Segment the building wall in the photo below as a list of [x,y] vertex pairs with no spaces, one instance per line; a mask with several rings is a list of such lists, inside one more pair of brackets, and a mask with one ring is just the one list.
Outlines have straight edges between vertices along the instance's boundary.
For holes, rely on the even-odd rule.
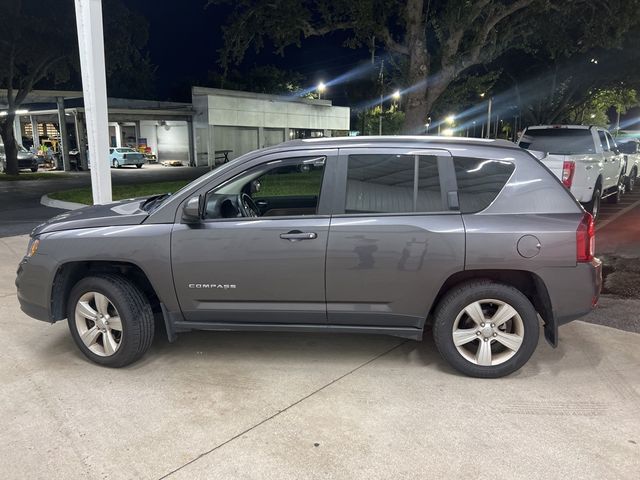
[[316,130],[325,132],[349,130],[350,108],[333,106],[329,100],[313,100],[252,93],[194,87],[192,91],[192,102],[195,113],[193,118],[194,126],[197,164],[202,165],[220,163],[221,154],[214,151],[234,150],[227,155],[232,159],[255,149],[277,144],[289,139],[289,133],[294,130]]

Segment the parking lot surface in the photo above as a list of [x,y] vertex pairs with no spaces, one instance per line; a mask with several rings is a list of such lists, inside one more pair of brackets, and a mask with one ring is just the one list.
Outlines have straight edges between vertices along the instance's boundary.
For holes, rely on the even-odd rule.
[[554,350],[541,339],[537,352],[524,368],[512,376],[494,381],[460,377],[439,358],[429,334],[423,343],[383,336],[208,332],[181,334],[173,345],[158,335],[148,355],[135,365],[119,370],[101,368],[86,361],[73,344],[65,321],[50,326],[20,313],[13,284],[16,266],[26,247],[27,237],[0,238],[0,413],[4,422],[0,438],[0,470],[2,478],[189,479],[411,478],[574,479],[636,479],[640,466],[640,335],[577,321],[560,329],[560,347]]

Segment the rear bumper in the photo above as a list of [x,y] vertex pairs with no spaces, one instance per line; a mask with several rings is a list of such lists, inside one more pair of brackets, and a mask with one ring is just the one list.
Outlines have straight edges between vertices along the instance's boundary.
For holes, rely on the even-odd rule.
[[546,285],[549,295],[556,325],[562,325],[579,318],[589,313],[597,306],[602,286],[602,262],[595,257],[592,261],[578,264],[574,267],[549,269],[540,275]]
[[143,157],[139,158],[123,158],[119,161],[120,165],[133,165],[144,164],[147,160]]

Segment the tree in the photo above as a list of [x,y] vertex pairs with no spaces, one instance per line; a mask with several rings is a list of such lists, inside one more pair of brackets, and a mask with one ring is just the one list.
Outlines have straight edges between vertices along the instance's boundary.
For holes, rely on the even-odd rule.
[[6,114],[0,117],[0,133],[4,146],[6,158],[6,174],[18,174],[17,153],[17,144],[14,133],[15,113],[35,86],[45,78],[50,78],[54,83],[69,79],[70,54],[75,51],[76,44],[66,25],[74,15],[71,2],[63,2],[54,8],[42,9],[42,3],[35,0],[11,0],[0,5],[0,85],[7,89],[7,107]]
[[216,72],[210,72],[206,83],[219,88],[230,88],[235,90],[248,91],[259,93],[283,95],[290,95],[298,93],[302,93],[302,86],[304,79],[300,73],[281,69],[272,65],[266,65],[262,66],[255,66],[244,73],[235,69],[227,71],[226,75]]
[[[259,52],[269,40],[280,55],[288,45],[300,45],[305,38],[326,35],[340,30],[352,34],[346,44],[351,47],[371,45],[373,38],[384,45],[387,52],[401,58],[406,67],[405,84],[410,87],[407,94],[404,130],[408,132],[421,129],[427,116],[437,101],[454,81],[474,66],[489,63],[508,50],[529,45],[536,36],[542,23],[547,21],[545,15],[553,15],[580,26],[580,19],[587,14],[592,15],[600,8],[606,8],[606,15],[599,14],[600,20],[607,23],[606,31],[619,20],[617,14],[626,0],[575,0],[569,3],[562,0],[396,0],[273,0],[269,2],[250,0],[234,0],[235,7],[223,32],[225,45],[221,52],[221,63],[224,69],[240,63],[249,47]],[[626,2],[636,4],[637,0]]]
[[[54,8],[44,8],[41,0],[13,0],[0,3],[0,86],[7,89],[7,113],[0,117],[0,135],[4,144],[6,159],[6,174],[18,174],[17,145],[13,129],[15,114],[32,90],[39,86],[50,87],[60,85],[80,89],[79,76],[80,69],[77,48],[77,35],[75,25],[75,11],[72,1],[61,2]],[[104,0],[104,12],[105,58],[108,90],[110,95],[143,98],[152,96],[155,69],[144,49],[148,39],[148,27],[144,18],[129,11],[121,0]]]

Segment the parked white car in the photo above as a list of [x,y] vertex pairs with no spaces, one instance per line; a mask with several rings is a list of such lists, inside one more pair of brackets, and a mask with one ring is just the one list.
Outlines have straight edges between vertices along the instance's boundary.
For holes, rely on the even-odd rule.
[[112,167],[119,168],[126,165],[134,165],[138,168],[141,168],[146,161],[145,155],[129,147],[109,148],[109,156]]
[[613,138],[607,130],[596,126],[570,125],[540,125],[526,128],[518,142],[519,146],[533,152],[562,182],[595,218],[597,217],[600,210],[601,198],[607,198],[610,203],[618,203],[624,187],[623,180],[624,159]]
[[625,180],[625,187],[626,191],[633,191],[637,180],[638,172],[640,169],[640,141],[636,139],[632,139],[630,140],[620,141],[619,148],[625,157],[626,161],[626,166],[624,178]]

